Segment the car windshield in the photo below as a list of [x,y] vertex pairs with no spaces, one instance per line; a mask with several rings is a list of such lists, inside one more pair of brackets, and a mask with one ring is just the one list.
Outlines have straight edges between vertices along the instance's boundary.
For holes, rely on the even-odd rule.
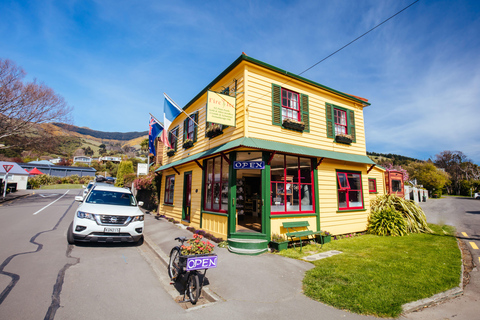
[[112,205],[127,206],[136,206],[136,201],[133,195],[131,194],[120,192],[109,191],[93,190],[88,196],[85,202],[87,203],[102,204]]

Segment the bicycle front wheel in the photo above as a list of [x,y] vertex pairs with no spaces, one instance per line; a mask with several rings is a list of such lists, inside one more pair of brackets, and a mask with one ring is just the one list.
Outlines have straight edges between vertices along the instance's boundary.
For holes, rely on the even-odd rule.
[[188,277],[187,284],[187,291],[190,301],[192,304],[196,304],[199,298],[200,293],[200,289],[199,278],[197,273],[190,273]]
[[180,248],[176,247],[175,247],[171,250],[170,257],[168,268],[168,273],[171,279],[172,280],[176,280],[176,279],[180,273]]

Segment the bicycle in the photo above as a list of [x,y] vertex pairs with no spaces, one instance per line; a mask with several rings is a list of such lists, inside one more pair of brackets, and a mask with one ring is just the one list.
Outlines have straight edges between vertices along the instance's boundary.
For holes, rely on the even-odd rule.
[[[176,282],[179,278],[180,275],[186,274],[187,278],[186,286],[184,294],[183,302],[190,302],[195,305],[197,302],[201,293],[207,269],[216,267],[217,261],[217,255],[213,253],[211,254],[183,255],[181,253],[181,247],[188,239],[185,237],[178,237],[174,239],[182,243],[180,246],[176,246],[171,250],[168,268],[168,273],[172,281]],[[199,270],[204,270],[202,279],[202,283],[200,283],[199,276]],[[189,300],[184,299],[188,294]]]

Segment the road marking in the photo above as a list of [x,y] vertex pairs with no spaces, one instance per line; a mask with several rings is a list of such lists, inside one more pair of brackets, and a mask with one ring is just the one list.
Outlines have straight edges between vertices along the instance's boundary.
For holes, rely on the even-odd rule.
[[462,232],[462,234],[464,237],[468,237],[468,235],[464,232]]
[[478,250],[479,249],[477,245],[473,242],[469,242],[473,249]]
[[69,192],[69,190],[67,190],[64,194],[54,201],[47,205],[41,209],[34,213],[32,214],[35,215],[36,215],[48,207],[53,204],[57,201],[59,200]]

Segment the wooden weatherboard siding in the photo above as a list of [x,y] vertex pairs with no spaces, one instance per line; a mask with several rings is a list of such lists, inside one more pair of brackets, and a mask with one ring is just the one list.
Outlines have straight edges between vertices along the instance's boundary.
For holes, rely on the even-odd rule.
[[[291,143],[303,146],[315,146],[320,149],[362,155],[366,154],[363,108],[360,104],[335,95],[299,81],[292,80],[287,82],[288,78],[268,70],[263,69],[255,65],[248,64],[247,89],[249,93],[247,102],[248,108],[248,136],[253,138],[266,139],[280,142]],[[272,125],[272,89],[273,85],[277,85],[300,94],[308,95],[309,105],[309,132],[301,132],[285,129],[277,125]],[[326,103],[335,105],[354,113],[356,141],[350,145],[337,143],[331,138],[327,137],[326,130]]]

